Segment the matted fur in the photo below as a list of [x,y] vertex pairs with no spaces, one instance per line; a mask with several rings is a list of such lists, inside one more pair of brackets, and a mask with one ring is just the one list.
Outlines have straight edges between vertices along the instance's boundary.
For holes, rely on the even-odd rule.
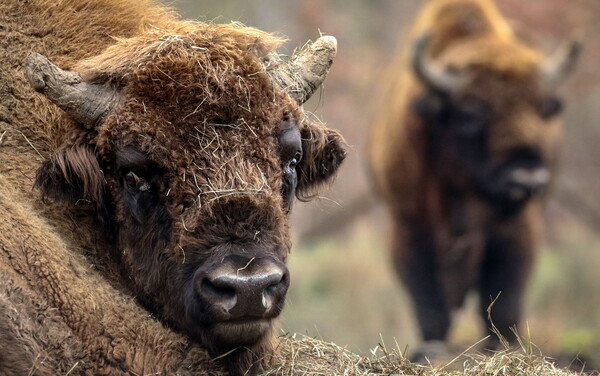
[[[0,3],[0,61],[0,185],[4,194],[0,205],[5,211],[17,206],[7,225],[20,228],[12,237],[2,237],[1,265],[29,298],[48,305],[35,312],[58,308],[58,319],[70,330],[79,350],[61,359],[60,351],[49,352],[65,374],[70,363],[78,364],[70,374],[172,373],[187,374],[214,374],[219,367],[186,336],[182,284],[215,247],[233,240],[264,246],[270,255],[285,261],[290,248],[287,224],[288,204],[281,199],[282,175],[278,138],[282,126],[295,123],[301,132],[304,155],[298,166],[298,197],[308,197],[332,179],[344,156],[344,141],[337,132],[309,121],[299,106],[270,80],[261,61],[283,41],[279,37],[239,25],[216,25],[183,21],[167,9],[150,1],[74,0],[57,2],[12,0]],[[30,52],[40,52],[64,69],[76,70],[88,82],[104,82],[124,91],[122,104],[95,130],[87,131],[29,87],[22,72],[22,62]],[[160,220],[160,228],[136,228],[121,199],[122,183],[114,161],[131,145],[148,157],[161,179],[155,189],[161,203],[147,218]],[[236,350],[225,358],[235,373],[269,361],[270,339],[266,337],[252,348]],[[136,296],[154,315],[184,335],[165,329],[129,296]],[[31,187],[38,167],[37,184],[48,201],[43,205]],[[43,349],[26,352],[20,366],[28,367],[31,357],[43,353]],[[214,353],[209,339],[201,333],[193,337]],[[19,236],[32,244],[26,250],[19,245]],[[33,254],[43,270],[31,265]]]
[[4,341],[0,342],[0,359],[10,355],[11,362],[0,362],[0,371],[12,374],[10,369],[26,369],[24,374],[45,375],[67,374],[74,375],[116,375],[132,372],[139,374],[150,374],[154,373],[208,375],[219,374],[219,367],[211,362],[205,352],[185,338],[165,328],[136,304],[134,299],[116,285],[107,284],[106,277],[89,266],[89,260],[75,250],[67,248],[68,243],[54,234],[57,229],[40,218],[33,217],[31,208],[24,205],[23,197],[0,176],[0,203],[6,220],[0,222],[0,273],[3,277],[0,287],[0,312],[7,312],[0,322]]
[[[470,289],[479,289],[487,275],[496,275],[498,284],[518,291],[514,294],[505,292],[494,309],[503,316],[497,323],[504,335],[511,336],[508,326],[518,322],[520,300],[534,257],[539,229],[540,196],[534,197],[509,218],[499,218],[493,203],[480,195],[473,173],[460,158],[461,150],[451,147],[448,139],[436,139],[438,134],[449,135],[450,131],[430,127],[417,111],[429,111],[418,106],[430,105],[435,112],[436,100],[457,103],[475,98],[486,105],[490,121],[482,143],[490,162],[499,164],[514,156],[515,151],[531,150],[537,153],[551,172],[555,167],[561,135],[560,117],[542,118],[539,111],[540,103],[554,91],[543,86],[539,74],[544,58],[540,52],[517,39],[491,0],[431,0],[424,7],[386,75],[386,84],[374,117],[369,146],[369,162],[374,185],[386,202],[391,214],[394,234],[392,244],[394,265],[416,300],[423,301],[438,293],[441,301],[435,313],[420,312],[420,321],[426,326],[435,321],[443,327],[430,330],[438,333],[447,331],[450,318],[444,311],[459,307]],[[429,59],[450,72],[461,72],[472,79],[460,91],[440,94],[428,89],[413,72],[411,61],[416,39],[429,35],[426,54]],[[484,317],[491,297],[481,292],[481,312]],[[509,295],[512,302],[504,306],[501,299]],[[422,271],[423,281],[417,282],[417,271]],[[489,250],[502,249],[499,256]]]

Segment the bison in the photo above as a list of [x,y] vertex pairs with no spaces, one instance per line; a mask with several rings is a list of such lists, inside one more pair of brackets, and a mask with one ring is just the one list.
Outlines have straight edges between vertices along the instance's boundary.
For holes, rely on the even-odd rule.
[[[283,40],[273,35],[237,24],[221,25],[184,21],[169,10],[150,1],[112,0],[34,1],[10,0],[0,3],[0,144],[0,205],[7,218],[0,235],[0,330],[0,373],[30,368],[41,374],[70,373],[112,374],[160,372],[175,373],[174,363],[190,357],[195,342],[223,361],[231,373],[255,372],[270,359],[272,325],[282,309],[291,277],[285,263],[291,248],[287,219],[295,198],[308,200],[333,178],[345,156],[345,143],[340,134],[305,116],[301,106],[323,82],[337,50],[334,37],[322,37],[286,61],[274,52]],[[33,362],[43,353],[57,354],[54,369],[46,373]],[[40,190],[43,201],[31,189],[32,184]],[[43,334],[42,318],[49,324]]]
[[[490,0],[433,0],[426,5],[411,31],[409,48],[391,64],[390,83],[377,110],[371,131],[369,165],[376,189],[385,201],[391,215],[393,226],[392,250],[394,267],[412,298],[425,348],[445,340],[450,326],[452,311],[460,307],[470,289],[479,291],[481,316],[488,319],[488,306],[495,299],[487,326],[491,334],[494,325],[502,336],[514,339],[511,328],[519,324],[524,290],[535,258],[536,243],[540,229],[540,212],[549,185],[554,177],[561,137],[560,115],[562,103],[557,94],[557,87],[573,68],[581,46],[574,41],[546,59],[542,53],[518,39]],[[497,336],[493,335],[489,347],[497,347]]]

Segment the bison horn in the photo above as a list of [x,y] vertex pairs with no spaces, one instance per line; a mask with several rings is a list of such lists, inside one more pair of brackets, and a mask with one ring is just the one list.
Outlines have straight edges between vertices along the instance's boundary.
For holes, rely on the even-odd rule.
[[33,52],[25,59],[25,74],[31,85],[35,90],[43,94],[51,101],[67,113],[76,121],[86,128],[93,129],[100,125],[103,118],[112,110],[119,100],[118,92],[106,85],[85,83],[77,72],[61,70],[44,56]]
[[445,93],[451,93],[460,90],[465,84],[465,77],[456,73],[449,72],[437,64],[426,57],[426,50],[432,34],[425,34],[418,38],[413,46],[411,63],[414,73],[425,85],[434,90]]
[[541,69],[542,80],[551,87],[554,87],[561,83],[573,70],[582,51],[582,43],[578,41],[571,41],[570,43],[566,44],[547,59]]
[[[323,36],[297,53],[293,55],[289,62],[280,65],[268,71],[269,76],[294,99],[300,104],[304,104],[324,81],[336,55],[337,51],[337,41],[335,37],[331,36]],[[277,57],[271,57],[277,63]]]

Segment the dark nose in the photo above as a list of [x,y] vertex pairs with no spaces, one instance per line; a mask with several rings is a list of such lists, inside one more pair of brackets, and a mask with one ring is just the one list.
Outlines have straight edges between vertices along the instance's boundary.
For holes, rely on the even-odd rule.
[[547,187],[550,181],[551,175],[549,169],[545,167],[537,167],[535,168],[518,168],[511,171],[509,175],[509,194],[512,199],[517,201],[537,194]]
[[241,256],[227,256],[219,265],[203,274],[198,288],[200,297],[231,319],[242,318],[264,318],[277,314],[280,309],[289,285],[288,270],[284,264],[265,258],[249,258]]

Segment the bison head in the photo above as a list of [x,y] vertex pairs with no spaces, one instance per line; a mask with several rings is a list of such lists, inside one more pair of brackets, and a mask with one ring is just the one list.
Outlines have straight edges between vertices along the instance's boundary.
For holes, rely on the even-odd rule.
[[459,41],[436,54],[431,51],[429,40],[433,37],[426,35],[417,39],[413,49],[412,70],[424,89],[414,104],[416,112],[426,126],[429,148],[428,153],[439,175],[450,184],[467,190],[473,189],[493,206],[498,217],[506,217],[515,213],[529,200],[544,191],[550,181],[552,168],[555,163],[560,132],[559,114],[562,106],[556,92],[557,86],[572,69],[580,50],[578,42],[572,44],[545,61],[538,53],[513,38],[499,38],[489,35]]
[[284,63],[272,52],[279,41],[266,33],[237,26],[195,25],[193,29],[179,35],[153,33],[122,41],[75,67],[77,73],[61,70],[40,55],[31,55],[26,65],[28,77],[33,86],[65,111],[72,124],[57,151],[39,169],[36,182],[45,196],[72,203],[82,200],[94,202],[115,237],[116,256],[128,287],[156,316],[207,346],[214,356],[227,352],[233,369],[240,372],[266,355],[273,320],[281,313],[290,280],[286,259],[289,252],[288,215],[294,197],[309,198],[319,186],[331,180],[345,156],[345,143],[339,134],[306,118],[300,106],[323,81],[337,49],[334,37],[323,37]]

